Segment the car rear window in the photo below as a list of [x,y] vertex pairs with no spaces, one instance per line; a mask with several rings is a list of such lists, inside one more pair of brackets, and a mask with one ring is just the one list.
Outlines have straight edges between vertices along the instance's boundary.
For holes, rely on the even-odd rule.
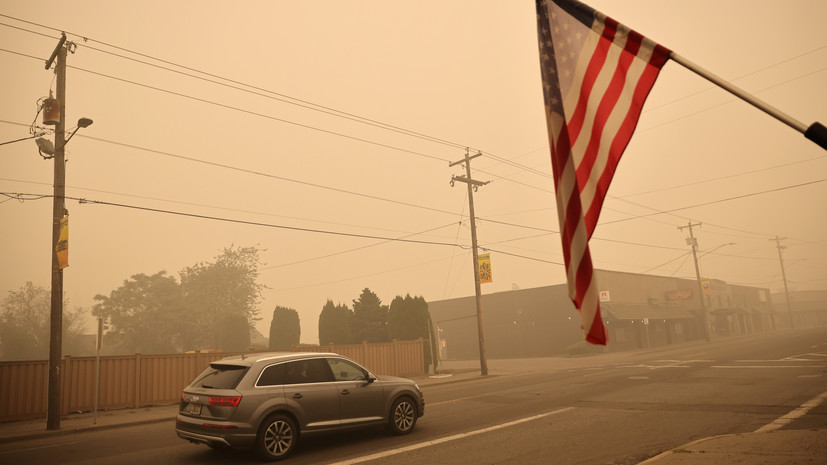
[[212,364],[200,374],[192,384],[195,387],[211,389],[234,389],[249,367],[243,366],[220,364]]

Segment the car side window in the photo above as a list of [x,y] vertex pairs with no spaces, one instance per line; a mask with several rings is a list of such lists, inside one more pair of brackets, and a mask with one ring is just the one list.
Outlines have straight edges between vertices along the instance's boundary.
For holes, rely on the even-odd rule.
[[330,377],[329,370],[323,359],[308,359],[295,361],[285,364],[285,384],[300,384],[326,382],[331,381]]
[[281,363],[275,365],[271,365],[265,368],[261,374],[257,383],[257,386],[268,386],[283,385],[285,378],[285,364]]
[[367,374],[362,368],[346,360],[334,358],[329,358],[327,361],[336,381],[367,381]]

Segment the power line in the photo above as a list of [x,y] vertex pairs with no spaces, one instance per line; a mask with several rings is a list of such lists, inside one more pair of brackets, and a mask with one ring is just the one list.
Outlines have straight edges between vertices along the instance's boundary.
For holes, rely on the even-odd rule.
[[406,238],[425,234],[454,225],[454,223],[449,223],[449,224],[414,233],[392,240],[388,240],[364,246],[346,250],[324,255],[301,260],[284,264],[261,268],[261,270],[266,270],[284,267],[332,257],[372,247]]
[[[274,98],[285,103],[297,105],[305,108],[337,116],[430,141],[444,144],[457,148],[466,147],[466,145],[445,140],[353,114],[248,84],[166,60],[77,34],[69,32],[68,34],[82,38],[84,42],[94,42],[115,49],[190,71],[269,94],[265,95],[245,89],[140,60],[86,45],[89,49],[182,75],[268,98]],[[74,68],[80,70],[164,92],[249,113],[266,118],[270,117],[234,107],[145,85],[84,69]],[[354,139],[367,143],[376,144],[426,157],[440,159],[435,157],[390,146],[294,122],[277,118],[271,118],[279,121]],[[486,155],[500,162],[543,177],[550,177],[549,173],[525,166],[488,152],[481,151]],[[815,52],[827,47],[826,45],[777,62],[733,79],[738,80]],[[25,20],[1,13],[0,16],[24,23],[59,32],[66,32],[57,28]],[[0,24],[5,26],[34,34],[50,37],[48,35],[4,23]],[[761,92],[809,75],[814,73],[810,73],[757,91]],[[517,182],[507,178],[502,178],[525,186],[545,190],[530,185]],[[658,108],[695,95],[696,93],[662,105]],[[33,57],[15,52],[3,50],[23,56]],[[482,170],[478,170],[487,174],[492,175]]]
[[813,181],[807,182],[788,186],[740,195],[716,200],[687,206],[680,207],[662,211],[658,211],[648,214],[640,215],[633,217],[610,221],[600,224],[611,224],[652,216],[671,213],[677,211],[685,210],[720,203],[741,199],[758,195],[786,190],[815,184],[827,181],[827,179],[821,179]]
[[81,136],[82,137],[93,140],[156,154],[220,168],[264,177],[299,184],[307,186],[366,198],[386,202],[453,215],[456,213],[438,209],[366,194],[356,192],[294,179],[263,172],[215,162],[208,161],[173,153],[115,141],[104,139],[86,135]]
[[[600,225],[612,224],[634,220],[662,214],[668,214],[677,211],[685,210],[720,203],[746,198],[759,195],[812,185],[827,181],[827,178],[808,182],[755,192],[691,205],[665,210],[656,210],[652,213],[638,215],[611,221],[601,222]],[[546,229],[526,226],[492,220],[480,219],[486,221],[541,231],[545,231],[549,234],[559,234],[559,231],[555,231]]]
[[[407,238],[423,234],[456,224],[452,223],[401,237],[393,237],[347,233],[336,231],[294,227],[274,224],[241,220],[169,210],[159,209],[119,203],[93,200],[77,197],[66,196],[65,199],[75,200],[82,204],[93,204],[118,207],[158,213],[239,224],[339,236],[382,240],[381,244],[375,244],[299,261],[271,267],[263,268],[265,270],[297,264],[325,258],[367,248],[389,242],[397,242],[427,245],[450,246],[470,251],[470,247],[455,243],[415,240]],[[480,245],[482,249],[504,255],[527,260],[556,265],[564,266],[564,263],[515,253]],[[54,197],[49,195],[1,192],[0,195],[8,197],[4,202],[12,199],[20,201],[35,200]],[[593,239],[639,246],[649,247],[673,250],[681,250],[676,248],[608,239],[593,238]],[[663,264],[652,268],[643,273],[650,272],[686,255],[682,255]],[[715,253],[717,255],[722,255],[730,257],[751,259],[757,257],[749,257]],[[340,281],[352,280],[357,278],[348,278]]]
[[[344,223],[327,221],[309,218],[296,217],[242,209],[232,208],[193,202],[186,202],[167,199],[156,197],[128,194],[118,192],[67,185],[66,187],[71,189],[106,194],[110,194],[124,197],[163,202],[174,204],[207,208],[233,212],[267,216],[294,220],[328,224],[339,226],[358,227],[365,227],[362,225],[356,225]],[[29,181],[6,178],[0,178],[0,181],[6,181],[45,186],[52,187],[51,183]],[[401,231],[373,226],[372,229],[384,230],[394,232],[403,232]]]
[[[376,120],[315,103],[225,77],[139,52],[70,32],[66,32],[69,35],[81,37],[84,42],[94,42],[108,47],[189,71],[227,82],[221,82],[123,55],[87,45],[83,45],[85,48],[166,71],[174,73],[259,96],[272,99],[293,105],[392,131],[457,148],[464,148],[465,145],[403,128]],[[65,32],[56,28],[24,20],[0,13],[1,16],[58,32]],[[0,25],[47,37],[51,36],[0,22]]]
[[[317,229],[297,227],[242,220],[169,210],[112,202],[86,199],[78,197],[64,196],[64,199],[77,201],[81,204],[89,204],[109,206],[187,217],[223,222],[288,230],[339,236],[409,243],[428,245],[450,246],[465,249],[469,247],[454,243],[415,240],[383,236],[359,234]],[[33,194],[4,192],[0,192],[1,195],[21,200],[35,200],[25,197],[38,195]],[[37,198],[53,198],[55,195],[41,195]]]
[[781,168],[807,162],[819,160],[827,159],[827,155],[821,155],[819,156],[810,158],[763,168],[742,172],[724,176],[713,178],[672,186],[656,189],[618,196],[611,196],[612,199],[622,200],[628,197],[660,192],[698,185],[701,184],[729,179],[733,178]]
[[[84,42],[94,42],[126,52],[207,76],[213,79],[159,65],[87,45],[82,46],[88,49],[173,73],[232,89],[266,98],[360,123],[455,148],[464,148],[465,145],[439,138],[347,112],[294,97],[193,68],[100,41],[83,37]],[[14,26],[1,22],[0,25],[47,37],[51,36],[27,29]],[[58,31],[58,29],[22,20],[5,15],[0,15],[31,24]],[[32,58],[38,58],[27,55],[9,51],[9,52]],[[73,33],[67,33],[71,35],[78,36]]]
[[[730,98],[720,103],[685,115],[684,115],[650,127],[637,129],[636,132],[644,132],[656,129],[661,127],[705,112],[728,104],[737,101],[741,100],[737,98]],[[800,75],[796,77],[752,92],[752,94],[757,94],[789,83],[827,70],[827,68],[822,68],[806,74]]]
[[[193,158],[120,143],[92,137],[84,136],[92,139],[156,153],[197,162],[264,176],[336,191],[401,204],[418,208],[422,208],[449,214],[455,213],[386,199],[318,185],[244,169],[234,167],[217,163],[194,159]],[[680,207],[665,211],[657,211],[653,213],[635,216],[607,222],[600,224],[613,224],[681,210],[689,209],[738,199],[805,186],[827,181],[827,178],[814,181],[736,196],[688,206]],[[480,218],[481,220],[510,226],[543,231],[543,234],[532,236],[501,241],[496,243],[509,242],[560,233],[557,231]],[[650,246],[643,244],[628,243],[633,245]],[[604,239],[594,238],[598,240]]]
[[494,252],[505,255],[534,261],[562,266],[566,266],[564,263],[548,260],[541,259],[539,258],[522,255],[507,252],[500,250],[493,249],[481,246],[484,250]]
[[76,70],[141,87],[167,94],[214,106],[239,112],[287,124],[357,141],[414,155],[430,159],[446,162],[449,160],[431,155],[353,136],[342,133],[321,128],[249,110],[178,92],[169,90],[106,74],[74,66],[70,66],[70,68]]
[[[746,73],[734,78],[730,79],[731,83],[759,73],[780,65],[789,62],[807,55],[827,48],[827,45],[824,45],[792,57],[774,63],[759,69]],[[643,111],[646,112],[653,111],[678,102],[718,88],[717,86],[711,86],[706,88],[659,105],[651,107]]]
[[[219,76],[179,65],[174,65],[229,82],[229,84],[161,66],[110,52],[86,45],[85,48],[114,56],[163,70],[232,89],[318,112],[405,135],[449,146],[455,148],[464,148],[463,145],[435,137],[346,112],[273,91],[254,86]],[[231,84],[236,84],[250,88],[248,89]],[[166,63],[170,63],[163,60],[151,58]]]
[[316,283],[288,288],[274,289],[276,291],[283,292],[314,287],[333,284],[380,275],[404,270],[434,263],[441,261],[448,260],[448,258],[439,258],[431,261],[419,263],[387,270],[351,277],[330,281]]
[[[253,170],[220,163],[203,160],[187,156],[126,143],[85,135],[77,135],[79,137],[137,150],[138,150],[187,161],[216,167],[264,177],[332,191],[400,205],[443,213],[455,216],[455,212],[409,203],[371,195],[308,182]],[[1,123],[24,126],[23,124],[4,120],[0,120]]]
[[[291,99],[310,105],[316,106],[334,112],[339,113],[363,120],[370,121],[384,127],[399,129],[403,133],[409,133],[421,136],[427,140],[438,141],[442,143],[446,143],[453,146],[460,146],[462,145],[429,136],[389,125],[362,117],[319,105],[282,94],[277,93],[264,89],[258,88],[239,82],[208,73],[192,68],[188,68],[172,62],[168,62],[148,55],[146,55],[99,41],[92,40],[93,42],[97,42],[107,46],[119,49],[131,53],[144,56],[148,58],[200,73],[245,86],[283,97]],[[199,79],[214,83],[218,85],[222,85],[242,91],[249,92],[248,90],[233,86],[228,86],[222,83],[206,79],[201,77],[167,68],[132,58],[117,54],[93,47],[85,45],[88,48],[103,53],[107,53],[124,59],[131,60],[150,66],[156,67],[167,71],[182,74],[197,79]],[[231,106],[221,104],[207,100],[170,91],[150,86],[146,86],[142,84],[126,80],[123,81],[137,85],[151,88],[162,92],[166,92],[186,98],[194,99],[200,101],[213,104],[240,111],[248,112],[246,110]],[[502,158],[487,152],[483,152],[487,155],[503,163],[546,177],[551,177],[548,173],[531,168],[526,167],[510,160]],[[301,126],[334,134],[345,137],[352,137],[347,135],[305,125],[287,120],[276,118],[276,120],[289,123],[290,124],[297,124]],[[437,159],[439,158],[416,152],[409,151],[396,147],[379,144],[381,146],[404,151],[426,157]],[[113,79],[120,80],[122,79],[80,68],[74,68],[76,69],[90,73],[99,75]],[[17,27],[4,24],[3,25],[24,31],[49,37],[47,35]],[[6,15],[0,15],[39,26],[42,27],[48,28],[48,26],[46,26],[22,20]],[[528,187],[531,187],[550,192],[550,191],[526,184],[520,183],[507,178],[503,178]],[[32,56],[8,51],[15,54],[32,58],[37,58]],[[358,138],[354,138],[357,140],[368,143],[375,143],[373,142]],[[267,115],[263,115],[253,112],[249,112],[250,113],[258,116],[267,117]],[[270,97],[252,91],[253,94],[270,98]],[[671,210],[668,212],[658,212],[661,213],[668,213],[675,210]],[[53,28],[49,28],[57,31],[59,29]],[[753,72],[752,74],[759,72],[760,70]],[[812,52],[807,52],[807,53],[800,55],[801,56]],[[314,186],[317,187],[328,187],[326,186]],[[84,42],[88,39],[84,37]],[[294,103],[292,102],[284,101],[287,103]],[[375,197],[368,196],[375,199]],[[381,200],[388,200],[379,198]],[[782,62],[776,64],[784,63]],[[785,83],[775,85],[780,85]],[[821,48],[814,50],[815,51]]]
[[[422,153],[345,134],[320,128],[313,126],[267,115],[233,106],[216,102],[209,100],[136,82],[121,78],[77,67],[70,67],[77,70],[142,87],[196,101],[209,104],[228,109],[245,113],[252,115],[277,121],[346,138],[395,150],[427,158],[443,161],[448,160]],[[546,177],[551,177],[548,173],[524,166],[489,153],[485,152],[488,155],[497,160],[515,167]],[[519,182],[501,175],[499,178],[504,179],[517,184],[547,192],[552,192],[550,190]],[[1,48],[1,50],[36,59],[36,57],[6,50]],[[483,170],[478,170],[484,173],[494,175]],[[635,203],[618,198],[629,203]],[[639,204],[636,205],[649,208]],[[762,90],[767,90],[773,86]],[[461,144],[455,144],[456,147]]]

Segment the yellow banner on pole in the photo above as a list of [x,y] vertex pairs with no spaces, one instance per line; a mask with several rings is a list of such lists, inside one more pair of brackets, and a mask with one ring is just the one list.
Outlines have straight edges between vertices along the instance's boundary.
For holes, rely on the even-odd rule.
[[56,248],[56,252],[60,270],[68,266],[68,216],[64,216],[60,221],[60,228],[59,239]]
[[710,281],[706,280],[705,280],[703,281],[702,282],[702,291],[704,295],[710,295],[711,293],[711,285]]
[[480,283],[490,283],[493,279],[492,275],[492,271],[490,259],[490,254],[485,254],[479,255],[478,260],[479,268],[478,272],[479,272]]

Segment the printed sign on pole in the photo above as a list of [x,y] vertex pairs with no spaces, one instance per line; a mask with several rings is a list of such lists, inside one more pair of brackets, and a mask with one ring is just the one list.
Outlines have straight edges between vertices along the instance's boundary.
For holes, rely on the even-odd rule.
[[490,253],[479,255],[478,260],[479,268],[478,272],[479,272],[480,283],[490,283],[493,279],[492,275],[492,271],[490,259]]

